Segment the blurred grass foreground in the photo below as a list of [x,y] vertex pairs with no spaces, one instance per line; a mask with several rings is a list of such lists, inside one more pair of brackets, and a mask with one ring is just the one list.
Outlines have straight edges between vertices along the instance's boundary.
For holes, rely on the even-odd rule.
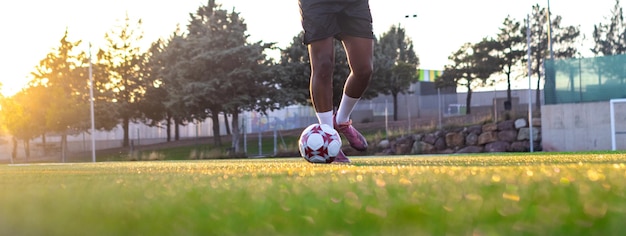
[[540,154],[504,154],[418,157],[408,156],[354,158],[351,165],[313,165],[299,158],[224,160],[77,163],[69,164],[0,165],[0,235],[626,235],[626,170],[624,153],[544,153]]

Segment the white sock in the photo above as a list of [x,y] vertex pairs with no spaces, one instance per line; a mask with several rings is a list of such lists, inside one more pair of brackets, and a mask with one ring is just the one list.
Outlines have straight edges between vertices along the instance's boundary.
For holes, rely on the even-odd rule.
[[354,98],[350,97],[345,94],[343,94],[342,99],[339,106],[336,117],[335,118],[337,123],[345,123],[349,121],[350,117],[351,114],[353,110],[360,98]]
[[331,111],[327,111],[329,112],[320,112],[316,113],[318,120],[320,124],[325,124],[331,126],[329,127],[333,127],[333,112]]

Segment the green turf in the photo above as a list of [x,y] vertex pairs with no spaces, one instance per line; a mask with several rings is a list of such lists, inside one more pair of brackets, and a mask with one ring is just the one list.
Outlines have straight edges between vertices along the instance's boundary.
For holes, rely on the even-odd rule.
[[497,155],[356,157],[351,165],[314,165],[297,158],[275,159],[176,161],[75,163],[63,165],[48,164],[34,165],[0,165],[0,235],[626,235],[626,164],[626,155],[622,153],[515,154]]

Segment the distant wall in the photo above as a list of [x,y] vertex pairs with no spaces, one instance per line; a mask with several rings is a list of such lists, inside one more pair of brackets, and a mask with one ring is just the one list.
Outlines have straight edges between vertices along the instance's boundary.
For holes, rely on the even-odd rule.
[[[571,104],[543,105],[541,109],[542,131],[542,143],[544,151],[572,151],[611,150],[611,139],[609,101],[601,102]],[[621,131],[626,131],[626,103],[616,104],[617,115],[616,130]],[[616,136],[616,145],[618,150],[626,150],[626,135],[622,134]]]

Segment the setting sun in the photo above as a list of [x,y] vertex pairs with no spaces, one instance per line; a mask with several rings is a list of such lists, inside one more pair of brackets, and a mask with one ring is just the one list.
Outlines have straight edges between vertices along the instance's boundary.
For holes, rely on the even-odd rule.
[[4,81],[0,81],[0,89],[1,87],[0,94],[1,94],[6,97],[9,97],[20,91],[26,84],[27,83],[21,83],[24,81],[9,81],[11,80],[6,81],[2,80]]

